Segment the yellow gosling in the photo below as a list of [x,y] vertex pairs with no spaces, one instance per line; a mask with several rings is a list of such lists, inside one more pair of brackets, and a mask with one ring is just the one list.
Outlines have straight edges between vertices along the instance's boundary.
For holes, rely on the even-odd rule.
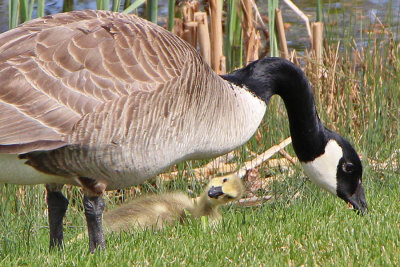
[[112,232],[127,231],[131,229],[144,229],[148,228],[157,229],[163,229],[166,225],[184,221],[186,217],[190,216],[196,218],[207,216],[212,223],[216,222],[222,217],[218,209],[220,206],[232,201],[238,200],[242,195],[244,191],[244,187],[240,178],[236,174],[211,179],[201,196],[196,199],[192,199],[182,192],[176,192],[140,197],[122,205],[115,209],[109,211],[104,214],[104,223],[106,232]]

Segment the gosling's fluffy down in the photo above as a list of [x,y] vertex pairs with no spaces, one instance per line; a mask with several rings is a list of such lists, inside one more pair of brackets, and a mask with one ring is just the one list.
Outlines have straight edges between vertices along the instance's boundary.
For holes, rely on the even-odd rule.
[[150,227],[156,229],[162,229],[167,224],[171,224],[179,220],[183,220],[194,208],[194,201],[182,192],[173,192],[158,195],[156,194],[149,195],[135,199],[116,208],[105,213],[103,219],[106,232],[113,232],[126,231],[133,228],[145,228]]
[[144,196],[133,200],[105,213],[104,217],[105,231],[112,232],[126,231],[130,229],[143,229],[148,228],[157,229],[161,229],[167,225],[182,221],[188,216],[196,218],[203,216],[208,216],[211,222],[217,222],[221,217],[218,207],[229,202],[239,199],[244,191],[244,187],[240,178],[236,174],[211,179],[201,196],[196,199],[189,198],[185,193],[178,192]]

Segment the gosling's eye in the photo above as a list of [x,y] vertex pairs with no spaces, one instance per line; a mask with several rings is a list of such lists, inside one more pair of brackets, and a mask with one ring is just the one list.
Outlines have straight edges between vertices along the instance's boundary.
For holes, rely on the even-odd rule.
[[227,182],[227,180],[229,179],[225,178],[223,179],[223,183]]

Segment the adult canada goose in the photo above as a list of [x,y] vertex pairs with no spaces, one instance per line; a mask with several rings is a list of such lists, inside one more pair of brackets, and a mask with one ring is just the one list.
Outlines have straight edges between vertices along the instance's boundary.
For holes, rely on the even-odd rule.
[[91,252],[97,247],[105,248],[101,217],[104,207],[102,192],[142,183],[179,161],[212,157],[223,154],[245,143],[254,134],[262,119],[271,96],[277,94],[282,97],[287,108],[294,149],[308,176],[321,187],[338,196],[362,212],[367,208],[362,185],[362,167],[359,157],[349,142],[339,135],[325,128],[317,115],[309,82],[300,68],[285,60],[277,58],[267,58],[256,61],[241,69],[222,77],[215,74],[191,46],[166,30],[136,16],[104,11],[87,10],[53,15],[33,20],[0,35],[0,125],[1,181],[6,183],[25,184],[46,184],[50,231],[50,247],[63,242],[62,221],[69,203],[60,191],[63,184],[82,185],[85,194],[84,203]]
[[188,215],[197,218],[204,216],[208,216],[211,222],[216,222],[222,217],[219,211],[220,206],[232,201],[238,200],[244,192],[244,187],[240,178],[237,175],[233,174],[227,176],[212,178],[199,198],[194,200],[182,192],[173,192],[161,194],[153,194],[138,198],[123,204],[117,208],[104,213],[104,221],[105,229],[113,232],[117,232],[134,228],[147,228],[160,229],[164,228],[166,224],[171,224],[179,221],[183,221]]

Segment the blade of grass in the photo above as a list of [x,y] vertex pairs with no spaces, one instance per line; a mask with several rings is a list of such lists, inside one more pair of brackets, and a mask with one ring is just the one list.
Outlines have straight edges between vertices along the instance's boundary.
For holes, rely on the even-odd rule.
[[275,24],[275,11],[278,7],[278,0],[268,0],[268,14],[269,22],[268,20],[269,28],[270,48],[270,55],[273,57],[279,57],[279,53],[276,29]]
[[122,13],[126,13],[127,14],[131,12],[135,9],[139,7],[144,4],[146,0],[136,0],[136,1],[129,5]]

